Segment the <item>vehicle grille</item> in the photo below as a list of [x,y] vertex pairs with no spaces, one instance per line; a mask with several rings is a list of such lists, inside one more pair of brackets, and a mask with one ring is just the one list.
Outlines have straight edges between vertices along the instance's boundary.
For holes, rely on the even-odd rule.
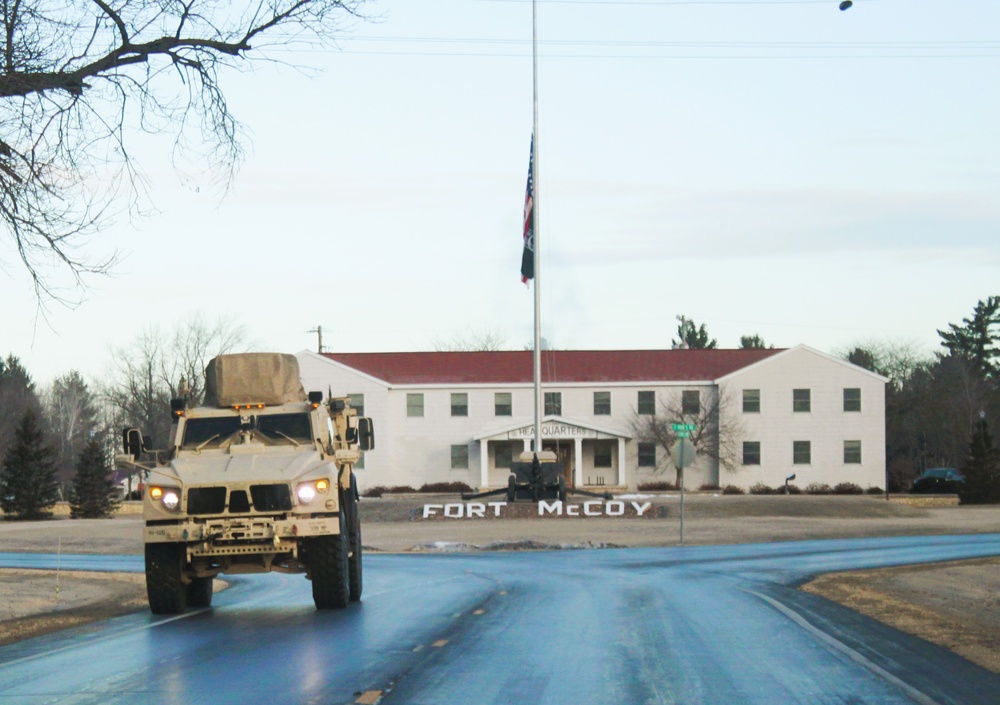
[[205,514],[220,514],[225,511],[226,497],[226,487],[195,487],[188,490],[187,512],[192,515]]
[[254,509],[259,512],[288,511],[292,508],[290,489],[287,484],[272,484],[268,485],[257,485],[251,486],[250,491]]
[[[265,513],[288,511],[292,509],[291,489],[285,484],[269,484],[250,486],[250,496],[253,511]],[[187,491],[187,512],[191,515],[216,515],[225,513],[227,506],[227,487],[192,487]],[[234,490],[229,496],[229,513],[245,514],[251,511],[245,490]]]

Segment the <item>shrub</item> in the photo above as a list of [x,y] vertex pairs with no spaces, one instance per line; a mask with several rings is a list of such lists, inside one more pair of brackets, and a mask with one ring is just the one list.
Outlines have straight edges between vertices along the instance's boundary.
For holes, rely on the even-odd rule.
[[844,495],[859,495],[864,493],[864,490],[857,484],[849,482],[844,482],[836,485],[833,489],[833,494]]
[[877,487],[868,487],[865,492],[869,495],[883,495],[885,491],[881,488]]
[[803,494],[803,490],[797,486],[793,484],[787,484],[787,490],[789,495],[799,495]]
[[722,493],[725,495],[741,495],[745,494],[745,490],[737,486],[733,485],[727,485],[722,488]]
[[474,489],[464,482],[457,481],[453,482],[448,482],[426,483],[419,488],[418,492],[423,493],[455,493],[472,492]]
[[717,484],[708,483],[701,485],[698,489],[701,491],[718,491],[722,488]]
[[640,483],[638,485],[638,491],[675,491],[679,488],[675,484],[668,481],[650,481],[652,482]]
[[394,494],[414,493],[418,492],[412,486],[395,486],[391,487],[381,486],[375,486],[362,492],[362,497],[377,498],[381,497],[385,494]]
[[749,493],[753,495],[769,495],[778,493],[778,491],[761,482],[759,482],[750,487]]
[[827,484],[814,482],[809,484],[805,489],[806,494],[825,495],[833,494],[833,489]]

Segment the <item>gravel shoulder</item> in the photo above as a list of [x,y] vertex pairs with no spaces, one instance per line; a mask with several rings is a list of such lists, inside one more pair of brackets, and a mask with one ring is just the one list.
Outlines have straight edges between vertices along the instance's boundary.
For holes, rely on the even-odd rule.
[[[690,494],[685,501],[685,544],[695,545],[910,535],[1000,533],[1000,507],[956,507],[953,498],[903,498],[897,502],[873,497],[808,496],[729,496]],[[1000,558],[956,563],[913,566],[821,576],[802,588],[841,603],[899,629],[944,646],[978,664],[1000,673],[1000,637],[994,636],[1000,617]],[[410,496],[362,500],[363,544],[369,552],[416,552],[541,547],[675,546],[679,544],[679,497],[672,495],[634,497],[636,502],[652,504],[643,518],[561,518],[549,517],[452,519],[422,516],[424,505],[456,502],[453,496]],[[145,609],[144,578],[140,575],[17,570],[0,570],[0,644]],[[117,518],[105,520],[73,520],[58,518],[43,522],[0,522],[0,552],[139,554],[142,550],[142,521],[129,506]]]

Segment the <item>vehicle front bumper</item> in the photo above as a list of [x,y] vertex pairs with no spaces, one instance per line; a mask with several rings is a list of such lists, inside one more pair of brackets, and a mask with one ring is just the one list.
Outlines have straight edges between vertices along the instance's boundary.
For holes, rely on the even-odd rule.
[[147,524],[144,529],[144,543],[183,543],[188,545],[189,554],[193,556],[216,556],[265,553],[278,553],[295,552],[299,539],[317,536],[340,534],[340,524],[338,516],[278,518],[269,517],[209,518],[195,520],[182,520],[169,524]]

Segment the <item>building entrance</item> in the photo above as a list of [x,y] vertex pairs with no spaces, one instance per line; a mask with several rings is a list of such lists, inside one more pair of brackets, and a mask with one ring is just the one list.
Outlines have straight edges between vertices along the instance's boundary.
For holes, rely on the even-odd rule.
[[543,451],[550,451],[555,453],[558,461],[563,466],[566,485],[569,487],[575,487],[574,476],[575,476],[574,455],[574,443],[572,440],[568,441],[552,440],[543,440],[542,447]]

